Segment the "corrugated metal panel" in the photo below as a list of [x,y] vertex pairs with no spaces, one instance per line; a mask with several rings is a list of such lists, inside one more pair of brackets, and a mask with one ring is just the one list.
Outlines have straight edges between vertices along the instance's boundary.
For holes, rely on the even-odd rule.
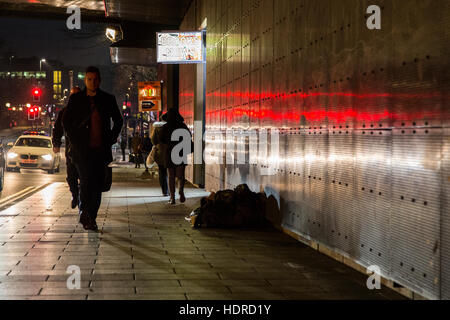
[[[449,69],[450,29],[450,6],[447,1],[395,0],[378,2],[382,7],[382,29],[374,31],[366,28],[366,8],[373,3],[368,0],[323,0],[302,2],[294,0],[230,0],[208,5],[208,40],[212,33],[213,40],[208,41],[208,67],[207,128],[220,128],[217,139],[229,129],[282,129],[280,136],[280,166],[274,175],[263,176],[265,158],[253,165],[211,164],[206,167],[206,184],[209,191],[232,187],[245,181],[254,191],[264,190],[279,202],[284,225],[296,232],[342,252],[364,266],[378,265],[386,277],[433,298],[450,298],[450,246],[449,187],[450,183],[449,146],[449,104],[450,75],[442,70]],[[189,77],[183,90],[189,91]],[[250,142],[241,142],[247,149]]]
[[391,217],[392,271],[394,277],[407,284],[434,296],[439,296],[440,276],[440,244],[441,168],[442,138],[442,129],[394,129],[392,155],[392,210]]
[[328,137],[329,149],[327,160],[328,166],[327,175],[324,181],[325,187],[325,192],[328,196],[327,205],[324,210],[326,228],[327,232],[327,242],[334,247],[348,253],[355,245],[351,242],[355,217],[353,208],[355,208],[357,198],[355,197],[357,168],[357,154],[358,147],[354,148],[357,145],[358,137],[353,135],[351,131],[344,129],[334,129],[329,131]]
[[441,281],[442,285],[441,294],[441,298],[446,300],[450,299],[450,129],[446,128],[443,138],[442,169],[442,187],[441,191],[442,199],[441,212],[442,216],[441,235]]
[[[392,190],[391,181],[392,177],[391,166],[392,134],[391,130],[354,130],[354,147],[355,171],[347,173],[350,178],[353,174],[354,179],[346,179],[353,192],[352,210],[353,220],[352,227],[347,229],[346,232],[351,244],[350,254],[366,266],[378,265],[386,276],[390,274],[390,257],[389,244],[391,232],[390,216],[391,196]],[[347,131],[350,129],[341,129]]]

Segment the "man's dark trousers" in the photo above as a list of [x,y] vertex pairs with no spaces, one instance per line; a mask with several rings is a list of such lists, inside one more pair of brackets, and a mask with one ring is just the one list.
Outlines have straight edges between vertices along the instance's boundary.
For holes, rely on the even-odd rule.
[[[76,168],[72,161],[68,151],[70,148],[70,140],[66,135],[66,145],[65,152],[67,171],[67,175],[66,180],[69,186],[73,199],[78,199],[79,194],[78,177],[77,169]],[[54,147],[60,148],[62,143],[61,140],[64,133],[64,129],[62,123],[62,119],[66,108],[63,108],[58,114],[53,131],[52,139]]]
[[80,180],[80,200],[79,205],[80,211],[80,215],[86,213],[94,222],[97,216],[101,203],[103,186],[105,179],[105,168],[106,166],[104,158],[104,154],[101,149],[90,149],[86,161],[82,163],[75,163]]
[[79,199],[79,188],[78,179],[79,175],[76,167],[74,164],[66,154],[67,177],[66,180],[69,186],[70,190],[74,199]]

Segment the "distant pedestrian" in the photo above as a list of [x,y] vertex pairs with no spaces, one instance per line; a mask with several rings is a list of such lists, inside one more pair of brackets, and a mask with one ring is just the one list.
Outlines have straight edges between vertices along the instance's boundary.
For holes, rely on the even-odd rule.
[[[102,192],[107,191],[110,187],[111,178],[109,164],[113,161],[112,152],[112,145],[116,144],[123,125],[123,120],[118,106],[115,97],[99,89],[100,81],[100,71],[95,67],[87,67],[85,77],[86,88],[82,91],[71,96],[66,110],[63,116],[63,124],[71,143],[70,157],[77,169],[80,181],[80,222],[86,230],[98,230],[96,220],[98,211],[101,204]],[[111,119],[114,125],[111,129]]]
[[140,137],[139,137],[137,133],[135,133],[131,143],[133,156],[134,156],[135,164],[135,168],[140,168],[141,159],[142,155],[142,151],[141,149],[142,145],[142,141]]
[[148,133],[145,133],[144,140],[143,138],[141,149],[143,158],[143,162],[145,166],[146,171],[148,171],[148,166],[147,168],[146,160],[151,151],[153,146],[150,138]]
[[[167,151],[168,145],[163,142],[162,137],[162,128],[167,122],[154,122],[151,137],[151,141],[153,145],[154,151],[154,161],[157,163],[159,171],[159,181],[162,191],[163,196],[168,196],[169,194],[168,186],[167,165]],[[166,114],[161,118],[166,121]]]
[[[77,170],[69,155],[70,149],[70,140],[65,133],[65,152],[67,171],[67,175],[66,180],[69,186],[70,191],[72,195],[71,208],[74,209],[79,205],[79,190],[78,175]],[[67,109],[67,105],[59,112],[56,120],[52,135],[53,149],[54,153],[59,153],[62,143],[62,137],[64,134],[64,129],[62,121],[64,113]],[[77,86],[72,88],[70,95],[80,92],[82,90]]]
[[121,139],[120,145],[122,153],[122,161],[125,161],[126,160],[125,156],[126,150],[127,145],[126,138],[122,136]]
[[[187,164],[183,163],[179,165],[174,163],[171,154],[174,147],[181,142],[181,137],[179,141],[172,141],[172,135],[174,131],[178,129],[182,129],[186,130],[191,137],[191,134],[188,128],[184,122],[184,118],[180,114],[177,109],[172,108],[168,111],[167,116],[167,124],[164,125],[162,131],[162,141],[168,145],[167,156],[167,165],[169,177],[170,204],[175,204],[175,179],[178,178],[179,184],[179,188],[180,202],[183,203],[185,202],[184,186],[185,182],[185,169],[186,165]],[[181,154],[182,158],[186,155]]]

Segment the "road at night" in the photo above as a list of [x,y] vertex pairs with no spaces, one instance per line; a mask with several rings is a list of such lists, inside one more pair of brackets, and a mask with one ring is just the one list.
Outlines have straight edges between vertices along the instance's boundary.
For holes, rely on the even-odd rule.
[[[30,187],[38,187],[55,182],[64,182],[66,175],[66,167],[65,163],[64,148],[60,151],[62,156],[61,163],[61,169],[59,173],[49,174],[42,170],[30,170],[22,169],[20,173],[14,172],[5,172],[5,177],[4,190],[0,194],[0,206],[3,199],[16,195]],[[6,148],[7,143],[16,141],[18,137],[26,128],[11,129],[0,131],[0,137],[3,137],[3,143]]]
[[14,172],[6,172],[5,176],[5,180],[4,189],[0,194],[0,201],[5,198],[16,194],[29,187],[39,187],[50,183],[57,182],[65,182],[66,172],[65,159],[61,164],[61,168],[60,173],[56,173],[51,175],[41,170],[28,170],[22,169],[20,173]]

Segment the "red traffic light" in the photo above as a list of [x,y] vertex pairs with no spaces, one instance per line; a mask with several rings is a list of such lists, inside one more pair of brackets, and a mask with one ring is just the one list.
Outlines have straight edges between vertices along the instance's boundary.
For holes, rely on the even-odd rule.
[[40,102],[40,99],[42,92],[40,88],[33,88],[32,92],[33,98],[33,102]]

